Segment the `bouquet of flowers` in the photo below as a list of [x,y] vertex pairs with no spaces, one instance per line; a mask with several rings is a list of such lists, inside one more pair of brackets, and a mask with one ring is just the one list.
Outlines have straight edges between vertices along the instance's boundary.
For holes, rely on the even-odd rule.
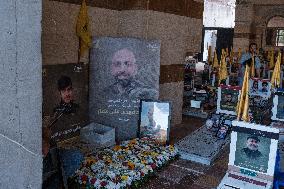
[[143,138],[141,139],[135,139],[123,142],[123,143],[112,148],[113,149],[108,148],[104,149],[96,154],[85,158],[79,170],[78,169],[73,177],[78,185],[88,188],[96,188],[115,189],[132,187],[133,188],[139,187],[145,180],[157,170],[166,165],[170,161],[176,158],[178,154],[177,149],[172,146],[167,146],[161,145],[149,138]]

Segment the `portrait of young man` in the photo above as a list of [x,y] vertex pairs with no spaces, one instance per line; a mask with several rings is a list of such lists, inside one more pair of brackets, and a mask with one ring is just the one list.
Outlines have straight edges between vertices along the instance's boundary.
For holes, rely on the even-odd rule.
[[81,127],[85,126],[88,121],[88,78],[87,67],[83,64],[81,72],[75,72],[74,67],[78,65],[70,63],[68,64],[48,65],[44,65],[43,68],[45,72],[42,79],[43,87],[43,121],[44,125],[50,129],[51,141],[54,142],[60,142],[74,136],[78,135]]
[[265,93],[269,92],[268,91],[268,83],[266,82],[262,82],[262,87],[260,92]]
[[57,114],[63,113],[64,114],[75,114],[79,108],[79,106],[78,104],[74,102],[73,90],[71,78],[67,76],[62,76],[58,79],[57,83],[58,91],[60,97],[60,101],[58,105],[54,108],[54,113]]
[[222,89],[221,96],[221,108],[222,110],[235,111],[237,104],[238,95],[239,95],[237,90]]
[[258,88],[258,81],[256,80],[252,82],[254,83],[253,84],[251,89],[251,93],[258,93],[259,89]]

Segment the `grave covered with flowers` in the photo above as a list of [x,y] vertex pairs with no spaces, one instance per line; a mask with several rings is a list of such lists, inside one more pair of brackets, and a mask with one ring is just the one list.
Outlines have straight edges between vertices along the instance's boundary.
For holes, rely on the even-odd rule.
[[141,139],[135,139],[123,142],[119,145],[117,145],[112,148],[106,148],[85,158],[81,166],[72,177],[78,188],[111,188],[115,189],[122,188],[138,188],[151,176],[157,171],[166,165],[171,161],[177,158],[178,154],[177,150],[172,145],[167,146],[157,143],[155,140],[147,138],[143,138]]

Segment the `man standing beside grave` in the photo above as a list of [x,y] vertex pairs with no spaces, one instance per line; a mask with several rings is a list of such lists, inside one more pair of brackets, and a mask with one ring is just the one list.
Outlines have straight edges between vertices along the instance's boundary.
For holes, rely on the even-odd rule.
[[257,48],[257,44],[255,43],[251,43],[249,46],[249,52],[243,53],[240,59],[239,64],[240,62],[239,71],[239,86],[242,86],[245,69],[245,66],[248,64],[250,66],[252,65],[252,61],[254,58],[254,67],[256,75],[255,75],[258,79],[260,76],[260,69],[261,65],[259,57],[258,57],[256,52]]

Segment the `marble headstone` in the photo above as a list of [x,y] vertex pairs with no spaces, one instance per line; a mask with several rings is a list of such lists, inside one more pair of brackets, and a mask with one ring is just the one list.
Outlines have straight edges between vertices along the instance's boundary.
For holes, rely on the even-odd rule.
[[133,38],[94,37],[93,46],[90,56],[90,67],[89,84],[90,88],[89,93],[89,116],[92,121],[113,127],[116,129],[116,140],[120,141],[130,139],[137,136],[138,126],[140,99],[144,99],[157,100],[159,96],[160,55],[160,43],[157,41],[149,41]]

